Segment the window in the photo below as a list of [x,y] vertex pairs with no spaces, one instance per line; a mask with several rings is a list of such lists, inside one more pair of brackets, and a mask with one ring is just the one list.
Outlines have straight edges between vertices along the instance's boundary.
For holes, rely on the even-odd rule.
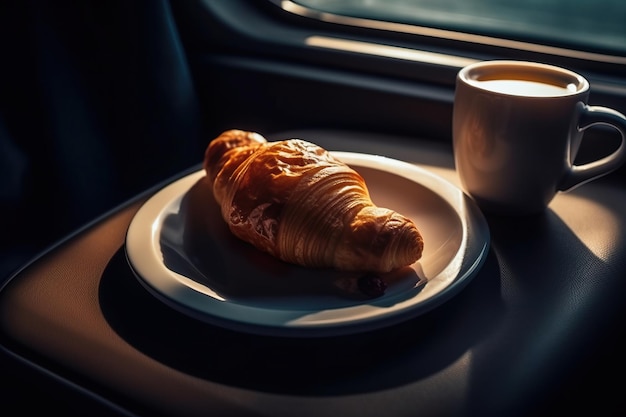
[[506,40],[509,46],[530,50],[544,51],[591,60],[626,63],[626,3],[622,0],[528,0],[522,1],[486,0],[292,0],[279,2],[284,9],[323,20],[374,28],[382,28],[381,22],[395,22],[394,26],[387,25],[386,29],[435,37],[452,38],[479,43],[494,44]]
[[[251,113],[261,123],[289,121],[290,127],[270,127],[275,130],[285,130],[295,126],[329,126],[350,129],[393,131],[408,138],[418,136],[449,141],[456,74],[464,66],[480,60],[511,59],[551,63],[583,74],[591,84],[590,104],[607,106],[626,114],[626,53],[626,38],[620,15],[626,8],[624,0],[598,0],[615,1],[616,6],[602,18],[607,29],[615,21],[614,41],[586,38],[579,33],[557,35],[556,27],[529,18],[524,29],[520,12],[511,16],[499,8],[501,20],[484,16],[480,19],[460,18],[463,14],[441,4],[451,5],[453,0],[241,0],[218,1],[172,2],[178,12],[184,33],[192,39],[189,58],[198,63],[194,71],[202,81],[204,74],[224,74],[224,96],[231,98],[232,111],[220,101],[222,121],[242,112],[242,103],[247,103]],[[611,128],[601,132],[598,127],[591,131],[612,144],[616,134]],[[484,5],[498,0],[454,0],[461,5],[471,2]],[[270,107],[264,95],[270,91],[273,97]],[[518,5],[522,2],[499,0],[501,4]],[[427,4],[432,8],[428,12],[416,13]],[[416,107],[421,110],[420,119],[416,121]],[[467,10],[479,15],[478,6]],[[275,118],[279,112],[290,117]],[[217,97],[212,89],[207,98]],[[553,3],[561,0],[540,0]],[[234,74],[241,77],[234,82]]]

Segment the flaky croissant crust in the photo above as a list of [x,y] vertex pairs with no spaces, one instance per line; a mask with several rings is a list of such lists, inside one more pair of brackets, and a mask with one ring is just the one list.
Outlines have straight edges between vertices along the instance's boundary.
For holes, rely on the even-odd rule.
[[284,261],[308,267],[331,267],[341,270],[354,271],[386,272],[411,264],[420,258],[423,250],[423,238],[412,221],[391,210],[375,206],[371,200],[365,181],[358,173],[317,145],[298,139],[270,142],[257,133],[230,129],[211,142],[205,151],[204,168],[213,186],[214,195],[224,218],[233,234]]

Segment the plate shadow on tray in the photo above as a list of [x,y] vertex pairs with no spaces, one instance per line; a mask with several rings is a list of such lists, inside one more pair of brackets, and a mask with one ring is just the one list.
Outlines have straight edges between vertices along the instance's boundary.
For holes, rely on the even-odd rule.
[[[293,395],[320,396],[348,395],[394,388],[421,380],[450,366],[495,329],[502,314],[499,268],[495,255],[490,252],[482,269],[463,291],[435,309],[407,321],[372,331],[328,337],[294,338],[249,334],[209,324],[179,312],[157,299],[140,284],[128,266],[122,248],[111,260],[102,277],[99,292],[101,308],[106,319],[114,331],[132,347],[159,362],[189,375],[222,384],[265,392]],[[376,375],[370,378],[363,378],[364,374]]]

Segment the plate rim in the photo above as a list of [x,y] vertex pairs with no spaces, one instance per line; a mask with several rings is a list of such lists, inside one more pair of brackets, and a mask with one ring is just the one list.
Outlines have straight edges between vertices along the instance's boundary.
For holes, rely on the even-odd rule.
[[[156,216],[151,216],[149,242],[154,245],[155,234],[160,230],[155,225],[166,215],[165,210],[185,195],[186,191],[174,192],[187,182],[191,185],[204,176],[204,170],[198,169],[162,187],[143,203],[131,220],[125,236],[125,254],[129,267],[142,286],[157,299],[174,309],[204,322],[242,332],[272,336],[305,337],[331,336],[358,333],[392,325],[420,315],[440,305],[461,291],[473,278],[484,264],[490,245],[490,232],[486,219],[470,197],[449,181],[418,165],[380,155],[341,151],[330,151],[333,155],[350,165],[372,168],[408,179],[428,189],[442,198],[451,206],[461,222],[463,234],[460,251],[464,251],[460,258],[464,266],[449,284],[431,297],[402,309],[387,310],[361,319],[312,324],[308,322],[273,324],[266,321],[258,322],[234,318],[229,310],[234,306],[237,317],[246,312],[274,311],[279,315],[285,310],[270,310],[227,301],[219,307],[228,311],[212,312],[194,305],[202,299],[209,305],[215,304],[216,300],[191,287],[177,289],[185,292],[192,291],[203,295],[192,296],[194,303],[182,302],[171,295],[161,282],[155,284],[155,277],[146,276],[145,249],[140,257],[138,246],[147,226],[146,213],[150,213],[153,207],[162,207]],[[181,275],[163,266],[173,276],[169,286],[186,286],[180,279]],[[183,276],[183,280],[194,281]],[[156,245],[160,248],[157,237]]]

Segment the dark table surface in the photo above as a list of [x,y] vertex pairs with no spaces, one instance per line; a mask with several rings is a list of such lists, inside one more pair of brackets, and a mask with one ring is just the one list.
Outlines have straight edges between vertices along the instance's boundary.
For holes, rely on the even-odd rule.
[[[609,176],[556,197],[545,214],[520,218],[486,217],[491,233],[491,247],[482,269],[461,292],[442,305],[414,319],[379,330],[329,338],[293,338],[247,334],[201,322],[172,309],[147,292],[129,269],[124,248],[126,230],[138,208],[158,187],[102,217],[50,249],[14,275],[0,292],[0,343],[6,356],[57,384],[123,412],[142,415],[228,415],[315,416],[534,415],[569,412],[591,404],[600,416],[625,411],[617,381],[602,375],[623,375],[622,346],[626,260],[626,189],[618,178]],[[291,136],[312,138],[328,149],[375,153],[415,163],[458,185],[449,146],[416,140],[411,146],[382,137],[341,132],[287,132]]]

